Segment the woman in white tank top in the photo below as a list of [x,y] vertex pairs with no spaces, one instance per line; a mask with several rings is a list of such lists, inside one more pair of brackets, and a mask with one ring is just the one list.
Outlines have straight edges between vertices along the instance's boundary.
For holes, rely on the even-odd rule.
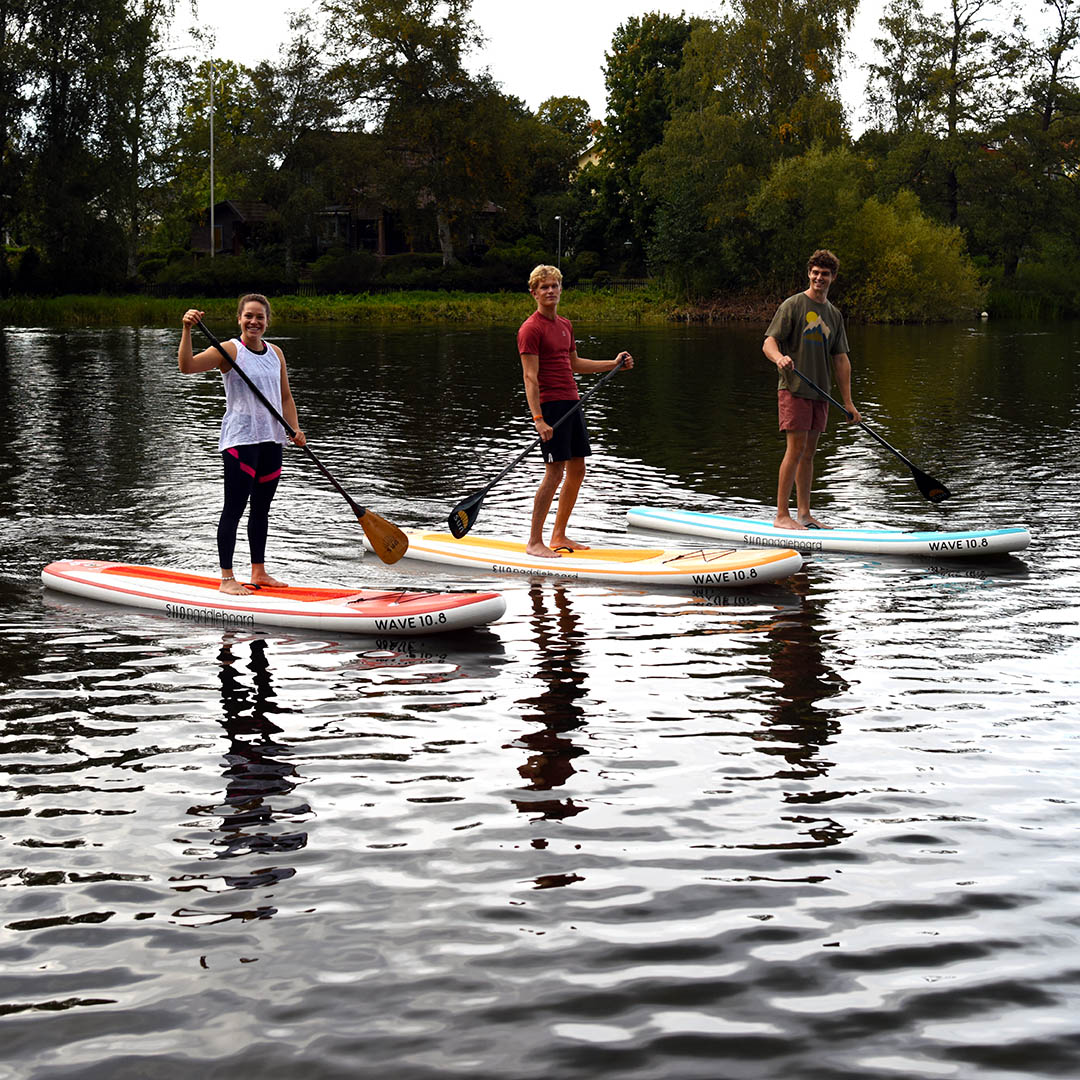
[[[251,549],[251,585],[279,586],[283,584],[265,571],[265,550],[269,510],[281,471],[281,448],[289,436],[215,347],[193,355],[191,329],[205,313],[191,308],[183,316],[178,362],[181,373],[197,373],[220,369],[226,390],[226,409],[219,440],[224,469],[224,506],[217,530],[222,593],[242,594],[248,589],[234,577],[232,562],[238,524],[244,509],[248,507],[248,536]],[[288,381],[285,359],[281,349],[263,339],[271,318],[270,302],[260,294],[249,294],[239,299],[237,317],[241,336],[223,343],[223,348],[294,429],[293,444],[303,447],[307,441],[299,426],[297,412]]]

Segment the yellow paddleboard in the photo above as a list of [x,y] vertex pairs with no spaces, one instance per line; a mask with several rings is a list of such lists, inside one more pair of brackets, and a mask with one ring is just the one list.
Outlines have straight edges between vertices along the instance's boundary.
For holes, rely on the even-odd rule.
[[480,573],[510,574],[646,584],[706,586],[715,588],[755,586],[779,580],[801,569],[803,559],[795,550],[762,550],[715,547],[694,550],[653,548],[639,549],[601,547],[562,553],[557,559],[527,555],[524,543],[507,539],[468,535],[458,540],[448,533],[408,531],[409,547],[404,557],[467,568]]

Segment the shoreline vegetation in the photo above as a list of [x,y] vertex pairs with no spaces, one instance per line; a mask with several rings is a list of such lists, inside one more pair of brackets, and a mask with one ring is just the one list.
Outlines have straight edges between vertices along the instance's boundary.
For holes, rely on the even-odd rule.
[[[484,325],[518,325],[528,312],[530,297],[524,289],[520,294],[414,291],[306,296],[291,294],[271,296],[275,322],[350,322],[376,325],[449,323]],[[55,297],[14,297],[0,300],[0,327],[149,326],[177,326],[182,312],[191,306],[206,311],[208,320],[229,321],[235,317],[235,299],[229,298],[72,295]],[[633,323],[657,325],[672,323],[760,322],[767,324],[783,297],[741,295],[695,303],[682,302],[651,289],[621,293],[609,293],[569,288],[565,291],[561,305],[576,323]]]

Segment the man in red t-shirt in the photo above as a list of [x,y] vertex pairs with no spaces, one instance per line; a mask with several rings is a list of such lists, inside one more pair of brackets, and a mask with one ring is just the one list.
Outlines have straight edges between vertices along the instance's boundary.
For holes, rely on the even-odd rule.
[[[578,356],[571,322],[557,313],[562,287],[562,274],[555,266],[539,265],[530,273],[529,288],[538,308],[521,326],[517,338],[528,405],[540,439],[546,470],[535,495],[527,552],[534,556],[557,557],[563,552],[586,549],[588,545],[571,540],[565,531],[585,474],[585,457],[591,454],[584,416],[577,404],[579,397],[574,373],[609,372],[625,357],[624,370],[634,366],[630,353],[622,352],[612,361],[595,361]],[[544,543],[543,532],[550,505],[562,483],[550,544]],[[574,413],[553,430],[553,425],[570,412]]]

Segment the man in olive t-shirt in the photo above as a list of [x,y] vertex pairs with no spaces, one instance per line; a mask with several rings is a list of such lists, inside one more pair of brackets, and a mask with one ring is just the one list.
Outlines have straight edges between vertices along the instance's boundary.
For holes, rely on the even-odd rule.
[[[809,511],[813,474],[813,458],[820,435],[826,428],[828,403],[795,374],[796,368],[817,384],[828,389],[834,377],[850,422],[862,419],[851,398],[851,368],[842,314],[827,298],[829,288],[838,274],[839,262],[833,252],[823,249],[814,252],[808,262],[809,288],[783,301],[767,329],[762,352],[778,368],[778,405],[780,428],[786,435],[786,451],[779,468],[775,526],[793,530],[824,527]],[[790,513],[789,502],[793,484],[796,490],[797,510],[795,518]]]

